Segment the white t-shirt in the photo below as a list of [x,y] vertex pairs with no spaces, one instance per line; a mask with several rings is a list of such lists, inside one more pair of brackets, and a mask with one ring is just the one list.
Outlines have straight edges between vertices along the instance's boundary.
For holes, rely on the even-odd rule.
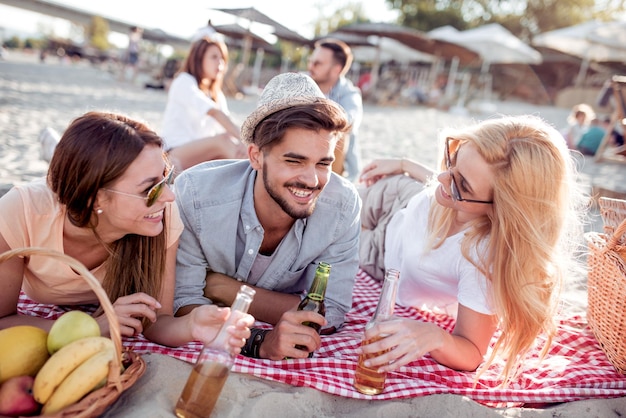
[[226,99],[222,92],[219,92],[217,102],[214,101],[202,91],[198,87],[196,79],[188,73],[180,73],[173,81],[169,89],[167,102],[163,119],[161,135],[165,142],[165,148],[170,149],[192,141],[216,135],[225,132],[223,126],[206,113],[211,109],[216,108],[229,115]]
[[393,268],[400,271],[400,279],[397,300],[398,305],[426,308],[456,316],[458,303],[477,312],[485,314],[493,314],[493,308],[490,302],[490,291],[486,277],[461,254],[462,231],[446,239],[439,248],[425,252],[425,247],[428,237],[428,217],[431,199],[434,199],[431,189],[427,189],[412,198],[406,207],[394,214],[387,227],[385,242],[385,268]]

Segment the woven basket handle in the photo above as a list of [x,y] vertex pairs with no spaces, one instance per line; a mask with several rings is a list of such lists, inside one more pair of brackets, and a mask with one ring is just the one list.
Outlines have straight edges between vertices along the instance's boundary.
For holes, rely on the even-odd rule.
[[615,230],[613,234],[609,240],[607,244],[607,249],[613,249],[619,244],[622,237],[626,232],[626,220],[625,218]]
[[115,348],[115,353],[113,361],[111,365],[108,381],[118,385],[121,372],[121,358],[122,348],[120,328],[118,320],[113,307],[107,295],[99,282],[87,268],[81,263],[72,257],[59,252],[45,248],[35,247],[11,249],[1,254],[0,255],[0,263],[5,261],[14,256],[19,256],[24,257],[33,255],[50,257],[56,259],[65,263],[82,276],[96,295],[103,309],[109,324],[111,341],[113,341]]

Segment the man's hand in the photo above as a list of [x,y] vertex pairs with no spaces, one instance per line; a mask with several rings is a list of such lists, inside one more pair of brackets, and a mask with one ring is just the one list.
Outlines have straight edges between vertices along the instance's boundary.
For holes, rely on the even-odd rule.
[[[321,345],[321,340],[316,330],[301,323],[306,322],[313,322],[323,327],[327,324],[325,318],[319,314],[311,311],[288,311],[283,314],[281,318],[272,331],[267,334],[260,348],[260,357],[275,360],[281,360],[286,357],[293,358],[307,358],[310,352],[317,350]],[[296,345],[307,347],[307,351],[296,349]]]

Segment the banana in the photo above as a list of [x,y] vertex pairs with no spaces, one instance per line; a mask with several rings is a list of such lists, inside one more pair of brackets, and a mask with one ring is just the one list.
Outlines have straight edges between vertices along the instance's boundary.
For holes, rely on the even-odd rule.
[[98,336],[96,337],[87,337],[76,340],[63,347],[52,355],[39,371],[35,378],[33,389],[33,394],[36,401],[44,405],[58,386],[65,380],[68,375],[80,365],[95,354],[106,349],[114,349],[113,341],[107,337]]
[[42,415],[53,414],[78,401],[101,384],[102,380],[108,376],[110,364],[114,357],[114,348],[106,348],[98,352],[74,369],[61,383],[56,389],[42,408]]

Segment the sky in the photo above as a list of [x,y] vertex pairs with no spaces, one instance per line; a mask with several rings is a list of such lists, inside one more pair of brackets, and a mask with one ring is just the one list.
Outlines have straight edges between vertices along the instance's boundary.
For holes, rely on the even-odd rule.
[[[235,23],[237,18],[211,9],[218,8],[237,8],[254,7],[274,20],[306,37],[313,38],[314,22],[321,16],[329,16],[343,5],[357,2],[354,0],[257,0],[253,1],[225,0],[177,0],[173,2],[162,2],[151,0],[102,0],[96,1],[74,0],[52,0],[51,2],[66,5],[147,28],[159,28],[169,33],[183,37],[191,37],[196,30],[206,25],[210,18],[214,25]],[[35,34],[43,28],[48,33],[52,30],[57,36],[69,36],[70,26],[66,21],[0,4],[0,28],[4,28],[4,37],[16,30],[22,33]],[[389,10],[385,0],[359,0],[366,15],[371,21],[391,21],[398,15],[394,12]],[[127,42],[127,36],[120,34],[113,34],[110,41],[121,47]]]

